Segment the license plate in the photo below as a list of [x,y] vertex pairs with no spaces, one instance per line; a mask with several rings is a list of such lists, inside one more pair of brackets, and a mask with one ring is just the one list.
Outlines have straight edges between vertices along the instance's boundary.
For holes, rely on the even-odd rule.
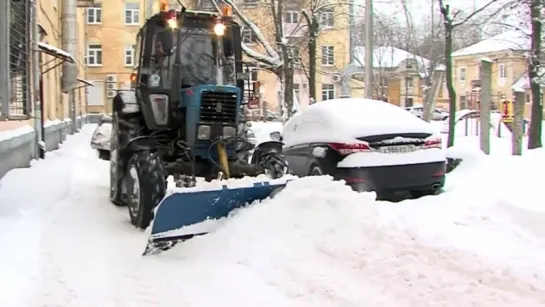
[[401,145],[399,146],[384,146],[379,148],[379,152],[389,154],[396,154],[407,153],[412,152],[416,150],[416,147],[413,145]]

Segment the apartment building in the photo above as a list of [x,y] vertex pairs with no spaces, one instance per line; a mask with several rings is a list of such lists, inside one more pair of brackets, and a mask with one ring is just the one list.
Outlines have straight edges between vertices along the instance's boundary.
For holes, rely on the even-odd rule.
[[[117,89],[128,87],[130,75],[135,64],[134,49],[137,31],[147,17],[158,10],[158,1],[142,0],[127,0],[123,1],[103,1],[98,5],[87,9],[86,20],[87,39],[86,54],[87,78],[96,86],[89,90],[89,113],[99,113],[110,109],[111,100]],[[318,65],[317,88],[317,101],[333,98],[340,96],[340,74],[349,62],[349,6],[341,3],[333,3],[320,9],[321,29],[318,39],[317,61]],[[307,27],[302,15],[303,7],[296,1],[286,3],[284,18],[285,32],[295,61],[294,88],[297,97],[305,106],[309,101],[307,41],[306,36]],[[246,58],[250,81],[260,81],[264,100],[272,111],[278,110],[278,102],[281,85],[277,76],[269,71],[265,65],[259,65],[253,60]],[[269,3],[264,0],[244,0],[237,6],[244,14],[257,25],[266,39],[275,49],[274,24]],[[250,29],[244,29],[243,42],[250,48],[259,52],[265,52]],[[213,9],[212,4],[205,0],[197,1],[188,0],[181,2],[189,8]],[[178,7],[177,1],[170,1],[170,7]]]
[[513,101],[514,97],[513,89],[518,88],[524,88],[526,92],[525,116],[530,116],[531,104],[531,94],[529,88],[529,82],[527,76],[527,62],[525,54],[529,49],[530,43],[527,34],[517,31],[507,31],[457,51],[453,53],[454,79],[455,88],[460,109],[477,107],[477,102],[480,101],[481,83],[480,77],[481,61],[484,57],[492,60],[491,91],[493,107],[496,109],[501,109],[501,103],[506,100]]
[[[415,105],[421,105],[424,100],[425,89],[430,60],[413,54],[404,50],[391,46],[380,46],[373,49],[373,69],[374,75],[373,98],[383,100],[402,107],[409,107]],[[354,52],[355,56],[355,63],[361,72],[360,74],[354,76],[363,82],[364,76],[363,72],[365,67],[365,47],[356,47]],[[436,104],[443,107],[448,103],[448,96],[444,82],[442,82]]]
[[[284,32],[290,52],[294,61],[294,92],[303,108],[310,103],[308,72],[309,67],[308,46],[308,26],[303,15],[304,10],[312,14],[314,9],[319,18],[320,30],[317,39],[317,64],[316,93],[315,101],[337,98],[341,96],[341,75],[350,62],[350,33],[349,6],[346,2],[334,1],[324,6],[322,1],[315,0],[303,4],[297,1],[284,1]],[[268,42],[274,47],[276,39],[275,21],[271,12],[270,3],[264,0],[243,0],[238,8],[253,22],[257,25]],[[278,111],[279,94],[281,90],[281,82],[275,74],[267,70],[265,65],[253,67],[252,81],[261,81],[263,98],[270,110]],[[260,44],[254,33],[249,29],[245,29],[243,35],[245,44],[250,48],[266,55],[266,50]]]
[[[33,125],[31,114],[33,107],[32,102],[37,99],[42,101],[42,115],[45,122],[55,120],[63,120],[69,117],[69,95],[61,87],[62,63],[67,61],[73,63],[77,66],[79,83],[75,87],[75,115],[80,116],[86,114],[86,89],[84,55],[85,55],[85,11],[84,7],[89,5],[90,1],[77,1],[78,6],[76,20],[77,41],[76,54],[71,55],[62,49],[62,0],[37,0],[39,36],[38,40],[39,64],[33,61],[32,43],[34,30],[32,27],[30,11],[31,1],[7,0],[6,4],[10,18],[2,18],[1,22],[7,22],[5,26],[9,35],[5,36],[6,41],[1,41],[10,47],[4,49],[6,53],[1,56],[4,78],[9,84],[2,84],[2,96],[0,101],[4,101],[0,108],[0,131],[13,129],[27,125]],[[39,69],[41,82],[39,97],[32,90],[33,73]]]

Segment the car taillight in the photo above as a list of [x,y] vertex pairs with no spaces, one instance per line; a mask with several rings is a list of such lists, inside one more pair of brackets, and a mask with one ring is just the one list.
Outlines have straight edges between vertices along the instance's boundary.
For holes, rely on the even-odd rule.
[[424,144],[423,147],[424,149],[439,148],[439,149],[442,148],[442,140],[439,136],[438,138],[432,138],[426,139]]
[[362,152],[371,152],[372,150],[369,146],[368,144],[362,143],[351,144],[337,143],[329,143],[328,145],[333,149],[338,152],[342,155],[348,155],[353,153]]

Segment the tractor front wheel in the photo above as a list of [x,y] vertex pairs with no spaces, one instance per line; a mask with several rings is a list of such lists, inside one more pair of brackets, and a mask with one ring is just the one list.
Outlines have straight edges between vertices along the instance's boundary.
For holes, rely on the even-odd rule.
[[159,158],[156,154],[149,151],[141,151],[133,154],[128,163],[127,168],[127,172],[125,182],[127,190],[127,195],[130,220],[133,225],[141,229],[146,229],[152,221],[154,209],[164,197],[166,192],[166,187],[165,172]]

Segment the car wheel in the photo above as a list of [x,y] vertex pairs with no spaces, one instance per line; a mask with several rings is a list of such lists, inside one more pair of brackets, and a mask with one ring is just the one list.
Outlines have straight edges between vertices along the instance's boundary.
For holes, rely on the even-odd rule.
[[440,194],[441,190],[442,189],[435,189],[437,190],[430,189],[428,190],[419,190],[411,191],[410,193],[412,197],[413,198],[415,199],[420,198],[426,196],[431,196]]
[[309,176],[320,176],[324,175],[324,172],[320,165],[316,164],[313,164],[310,169],[309,172]]

